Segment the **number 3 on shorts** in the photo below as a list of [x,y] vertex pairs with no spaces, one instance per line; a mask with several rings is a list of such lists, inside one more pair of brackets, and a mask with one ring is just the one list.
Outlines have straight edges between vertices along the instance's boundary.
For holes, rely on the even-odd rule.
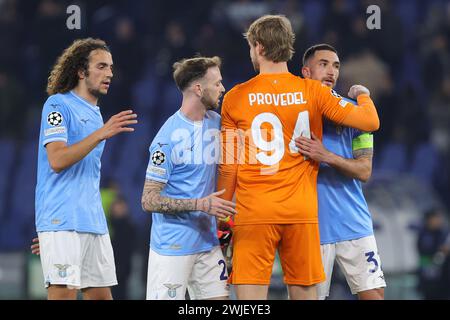
[[365,256],[368,257],[367,260],[368,263],[373,262],[375,266],[373,269],[369,270],[370,273],[374,273],[378,270],[379,266],[378,262],[374,257],[375,253],[372,251],[365,253]]

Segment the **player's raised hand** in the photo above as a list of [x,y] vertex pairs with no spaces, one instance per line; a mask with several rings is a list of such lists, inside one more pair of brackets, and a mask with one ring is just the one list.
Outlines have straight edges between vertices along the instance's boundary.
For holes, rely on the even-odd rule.
[[39,255],[40,255],[40,251],[39,238],[33,238],[32,241],[34,244],[33,243],[30,247],[32,254]]
[[353,99],[356,99],[358,96],[362,94],[366,94],[370,96],[370,92],[369,89],[361,85],[353,85],[350,89],[348,93],[348,96]]
[[206,197],[199,199],[197,203],[197,210],[203,211],[213,216],[220,218],[225,218],[232,215],[236,214],[235,203],[223,199],[218,197],[225,192],[225,189],[221,190],[222,191],[215,192],[211,194]]
[[323,145],[320,139],[311,131],[311,139],[306,137],[301,136],[295,139],[295,144],[301,154],[308,157],[313,160],[319,162],[327,162],[330,155],[330,153]]
[[112,137],[119,133],[124,132],[133,132],[135,128],[127,127],[130,125],[135,124],[139,121],[136,120],[137,116],[132,110],[127,110],[119,113],[111,117],[99,131],[100,136],[101,140],[107,139]]

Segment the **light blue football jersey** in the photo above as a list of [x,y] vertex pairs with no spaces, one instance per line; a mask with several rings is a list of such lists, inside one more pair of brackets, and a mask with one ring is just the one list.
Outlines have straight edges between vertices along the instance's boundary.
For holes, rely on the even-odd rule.
[[35,203],[36,215],[36,227],[38,232],[68,230],[98,234],[104,234],[108,232],[105,216],[102,206],[99,188],[100,178],[101,157],[105,142],[99,143],[85,158],[59,173],[54,172],[49,164],[46,147],[49,142],[62,141],[71,146],[82,140],[104,125],[99,107],[92,105],[71,91],[64,94],[56,94],[49,97],[44,105],[42,113],[38,152],[38,165]]
[[[321,163],[318,176],[318,188],[319,222],[321,244],[325,244],[356,239],[372,235],[373,233],[373,226],[371,216],[365,198],[363,194],[361,182],[356,179],[349,178],[327,164]],[[336,154],[345,158],[353,158],[353,150],[370,147],[373,148],[373,138],[372,134],[363,132],[349,127],[338,126],[328,120],[324,119],[323,126],[323,143],[326,149]],[[357,104],[354,100],[346,99],[354,104]]]
[[[215,191],[217,165],[220,154],[220,115],[213,111],[207,111],[203,121],[194,122],[188,118],[179,110],[166,121],[157,134],[150,146],[150,158],[145,178],[167,184],[162,191],[162,196],[180,199],[192,199],[205,197]],[[208,251],[219,244],[215,217],[201,211],[191,211],[175,214],[152,213],[152,222],[150,246],[157,253],[163,255],[188,255]]]

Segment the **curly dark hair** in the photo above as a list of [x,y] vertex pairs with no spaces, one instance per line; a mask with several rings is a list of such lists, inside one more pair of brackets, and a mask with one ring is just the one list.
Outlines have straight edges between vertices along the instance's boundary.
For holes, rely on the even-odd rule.
[[58,93],[65,93],[71,90],[77,86],[79,79],[78,73],[81,69],[86,72],[88,71],[89,56],[91,52],[98,49],[110,52],[109,48],[103,40],[90,38],[80,39],[74,41],[71,46],[65,49],[62,55],[58,57],[57,61],[52,70],[48,79],[47,90],[48,95],[52,95]]

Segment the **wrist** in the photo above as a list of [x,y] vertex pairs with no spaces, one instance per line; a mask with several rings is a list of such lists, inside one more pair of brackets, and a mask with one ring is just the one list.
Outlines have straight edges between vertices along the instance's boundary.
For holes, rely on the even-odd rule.
[[335,165],[338,160],[338,156],[335,154],[329,151],[327,151],[327,155],[325,160],[324,162],[331,166]]
[[106,139],[106,138],[103,134],[103,133],[102,129],[98,129],[98,130],[94,132],[94,135],[93,133],[95,139],[97,143],[99,143]]
[[204,207],[203,202],[204,198],[199,198],[201,199],[195,199],[195,211],[204,211]]
[[361,97],[365,96],[370,97],[370,93],[368,92],[359,92],[356,97],[357,100],[360,96]]
[[199,206],[198,205],[199,199],[194,199],[195,203],[194,207],[195,211],[199,211]]

